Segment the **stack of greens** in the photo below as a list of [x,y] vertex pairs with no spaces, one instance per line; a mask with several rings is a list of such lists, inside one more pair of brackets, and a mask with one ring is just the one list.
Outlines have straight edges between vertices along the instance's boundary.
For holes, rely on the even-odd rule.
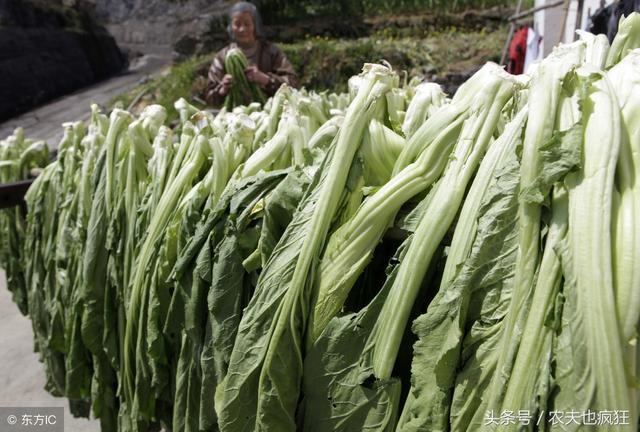
[[[25,316],[28,312],[27,291],[23,263],[23,250],[22,246],[25,240],[25,234],[26,224],[24,218],[24,208],[12,208],[0,209],[0,267],[4,269],[6,274],[7,286],[12,295],[13,300]],[[0,184],[8,184],[30,179],[32,169],[41,168],[49,163],[49,150],[44,141],[35,141],[25,138],[23,128],[17,128],[13,134],[4,140],[0,140]]]
[[75,414],[100,417],[103,430],[140,431],[324,431],[637,430],[639,397],[637,332],[640,310],[640,49],[640,14],[625,19],[611,48],[604,37],[583,33],[580,41],[556,48],[529,76],[512,77],[495,64],[486,64],[449,100],[435,84],[399,83],[398,77],[385,66],[368,64],[349,83],[350,95],[328,95],[282,88],[263,107],[256,103],[212,116],[178,100],[182,123],[173,131],[164,126],[164,109],[150,105],[138,117],[117,109],[108,117],[94,109],[90,123],[68,124],[57,161],[48,166],[29,191],[27,233],[23,257],[29,310],[51,393],[68,396]]
[[233,78],[233,82],[228,95],[225,98],[224,106],[229,110],[237,106],[244,104],[247,99],[260,103],[265,103],[265,95],[257,84],[248,81],[245,74],[245,70],[249,64],[247,59],[241,49],[237,48],[232,48],[227,53],[225,59],[225,69]]

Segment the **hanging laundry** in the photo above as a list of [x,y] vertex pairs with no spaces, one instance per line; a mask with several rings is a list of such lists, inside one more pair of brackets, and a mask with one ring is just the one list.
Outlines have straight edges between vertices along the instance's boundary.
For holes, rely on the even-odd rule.
[[591,16],[591,25],[588,30],[592,33],[597,34],[606,34],[611,43],[617,33],[619,21],[622,16],[626,16],[635,11],[640,12],[640,0],[621,0],[599,9]]
[[523,72],[528,73],[530,65],[535,61],[539,59],[540,55],[540,45],[542,40],[542,36],[533,28],[528,28],[526,49]]
[[509,61],[507,67],[507,71],[512,74],[522,74],[524,71],[525,58],[527,47],[528,27],[523,27],[516,31],[509,47]]

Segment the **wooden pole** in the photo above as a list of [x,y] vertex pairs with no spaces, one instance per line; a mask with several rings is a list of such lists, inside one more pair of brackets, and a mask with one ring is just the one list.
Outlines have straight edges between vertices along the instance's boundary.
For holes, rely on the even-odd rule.
[[0,209],[9,208],[15,206],[19,206],[24,203],[24,197],[29,187],[33,183],[34,179],[30,179],[11,183],[0,184]]
[[566,25],[568,16],[569,8],[571,0],[565,0],[564,3],[564,8],[562,23],[558,40],[556,44],[555,43],[556,46],[563,42]]
[[[576,31],[580,29],[581,29],[582,16],[584,7],[584,0],[578,0],[575,29]],[[577,36],[577,32],[574,32],[573,40],[574,39],[575,40]]]
[[[513,37],[515,30],[516,23],[512,21],[510,25],[509,30],[508,36],[503,49],[500,62],[501,65],[506,65],[506,62],[509,46]],[[518,0],[515,15],[518,15],[520,11],[522,3],[522,0]]]
[[509,21],[516,21],[520,19],[528,16],[537,12],[550,8],[556,7],[563,4],[565,0],[558,0],[558,1],[531,8],[520,13],[516,13],[509,18]]

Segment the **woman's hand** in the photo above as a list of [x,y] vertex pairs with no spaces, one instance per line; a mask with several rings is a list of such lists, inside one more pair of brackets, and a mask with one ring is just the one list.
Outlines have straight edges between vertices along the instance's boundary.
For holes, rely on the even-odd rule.
[[248,67],[244,71],[248,81],[255,83],[263,87],[269,83],[270,77],[266,74],[259,70],[256,65],[252,65]]
[[218,93],[222,96],[226,96],[228,93],[233,83],[233,79],[232,75],[226,73],[220,82],[220,87],[218,91]]

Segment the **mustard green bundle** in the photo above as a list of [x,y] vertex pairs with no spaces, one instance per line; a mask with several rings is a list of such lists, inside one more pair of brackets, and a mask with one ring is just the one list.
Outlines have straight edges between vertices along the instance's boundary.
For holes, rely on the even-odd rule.
[[254,83],[248,81],[245,75],[245,70],[249,65],[246,57],[240,49],[236,48],[232,48],[227,54],[225,58],[225,69],[233,78],[233,82],[230,91],[226,96],[224,105],[227,110],[229,110],[236,106],[245,104],[245,95],[250,95],[252,100],[260,103],[264,103],[266,98],[261,89]]

